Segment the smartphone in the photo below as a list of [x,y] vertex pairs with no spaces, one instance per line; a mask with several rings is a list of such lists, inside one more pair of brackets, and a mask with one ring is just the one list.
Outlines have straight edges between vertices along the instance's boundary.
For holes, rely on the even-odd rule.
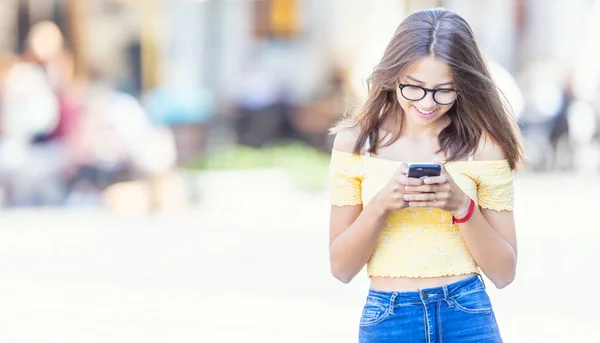
[[413,164],[409,166],[408,177],[415,178],[419,178],[427,176],[428,177],[440,176],[441,172],[441,166],[438,164]]

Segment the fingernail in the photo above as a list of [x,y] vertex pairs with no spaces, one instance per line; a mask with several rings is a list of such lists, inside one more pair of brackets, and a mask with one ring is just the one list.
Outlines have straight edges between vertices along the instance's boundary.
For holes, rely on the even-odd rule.
[[425,183],[429,183],[430,181],[430,179],[429,178],[425,178],[424,181]]
[[408,195],[404,195],[404,200],[408,200]]
[[405,190],[410,191],[412,188],[409,186],[405,186]]
[[414,207],[415,205],[415,203],[411,202],[409,204],[410,207]]

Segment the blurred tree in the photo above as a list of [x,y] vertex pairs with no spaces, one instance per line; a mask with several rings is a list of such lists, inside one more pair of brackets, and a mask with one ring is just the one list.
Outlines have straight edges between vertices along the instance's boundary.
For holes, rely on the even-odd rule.
[[297,0],[270,0],[270,24],[273,36],[277,38],[284,38],[282,39],[290,38],[299,33],[299,14]]
[[262,0],[260,1],[254,1],[254,19],[253,32],[256,37],[264,38],[290,39],[300,33],[300,22],[298,4],[298,0]]
[[86,71],[89,66],[88,63],[88,56],[85,48],[86,30],[87,26],[86,24],[89,17],[89,2],[85,1],[67,0],[67,20],[68,26],[67,39],[74,57],[75,68],[78,75]]
[[[159,56],[160,44],[158,37],[158,33],[160,30],[160,20],[164,4],[164,0],[112,0],[114,2],[133,7],[137,9],[140,16],[140,28],[139,51],[141,61],[141,91],[143,92],[154,88],[158,84],[160,77],[159,73],[161,61]],[[130,49],[136,49],[135,44]],[[75,2],[80,0],[71,0]]]
[[268,19],[269,15],[269,6],[270,4],[269,0],[263,1],[253,1],[253,33],[255,37],[260,38],[265,38],[270,36],[270,24]]

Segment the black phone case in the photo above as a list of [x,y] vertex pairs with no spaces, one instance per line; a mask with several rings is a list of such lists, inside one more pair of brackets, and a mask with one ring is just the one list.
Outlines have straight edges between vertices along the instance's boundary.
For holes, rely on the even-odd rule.
[[436,164],[414,164],[409,167],[408,177],[417,178],[428,176],[428,177],[439,176],[441,173],[441,166]]

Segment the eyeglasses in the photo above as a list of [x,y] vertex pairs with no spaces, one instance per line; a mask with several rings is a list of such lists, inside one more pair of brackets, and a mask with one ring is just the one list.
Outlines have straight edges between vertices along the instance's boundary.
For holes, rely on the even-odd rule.
[[400,84],[399,87],[401,91],[402,96],[406,99],[410,101],[419,101],[423,99],[429,91],[432,93],[434,101],[438,104],[443,105],[448,105],[453,103],[457,100],[458,94],[456,90],[448,88],[430,89],[415,85],[405,84]]

